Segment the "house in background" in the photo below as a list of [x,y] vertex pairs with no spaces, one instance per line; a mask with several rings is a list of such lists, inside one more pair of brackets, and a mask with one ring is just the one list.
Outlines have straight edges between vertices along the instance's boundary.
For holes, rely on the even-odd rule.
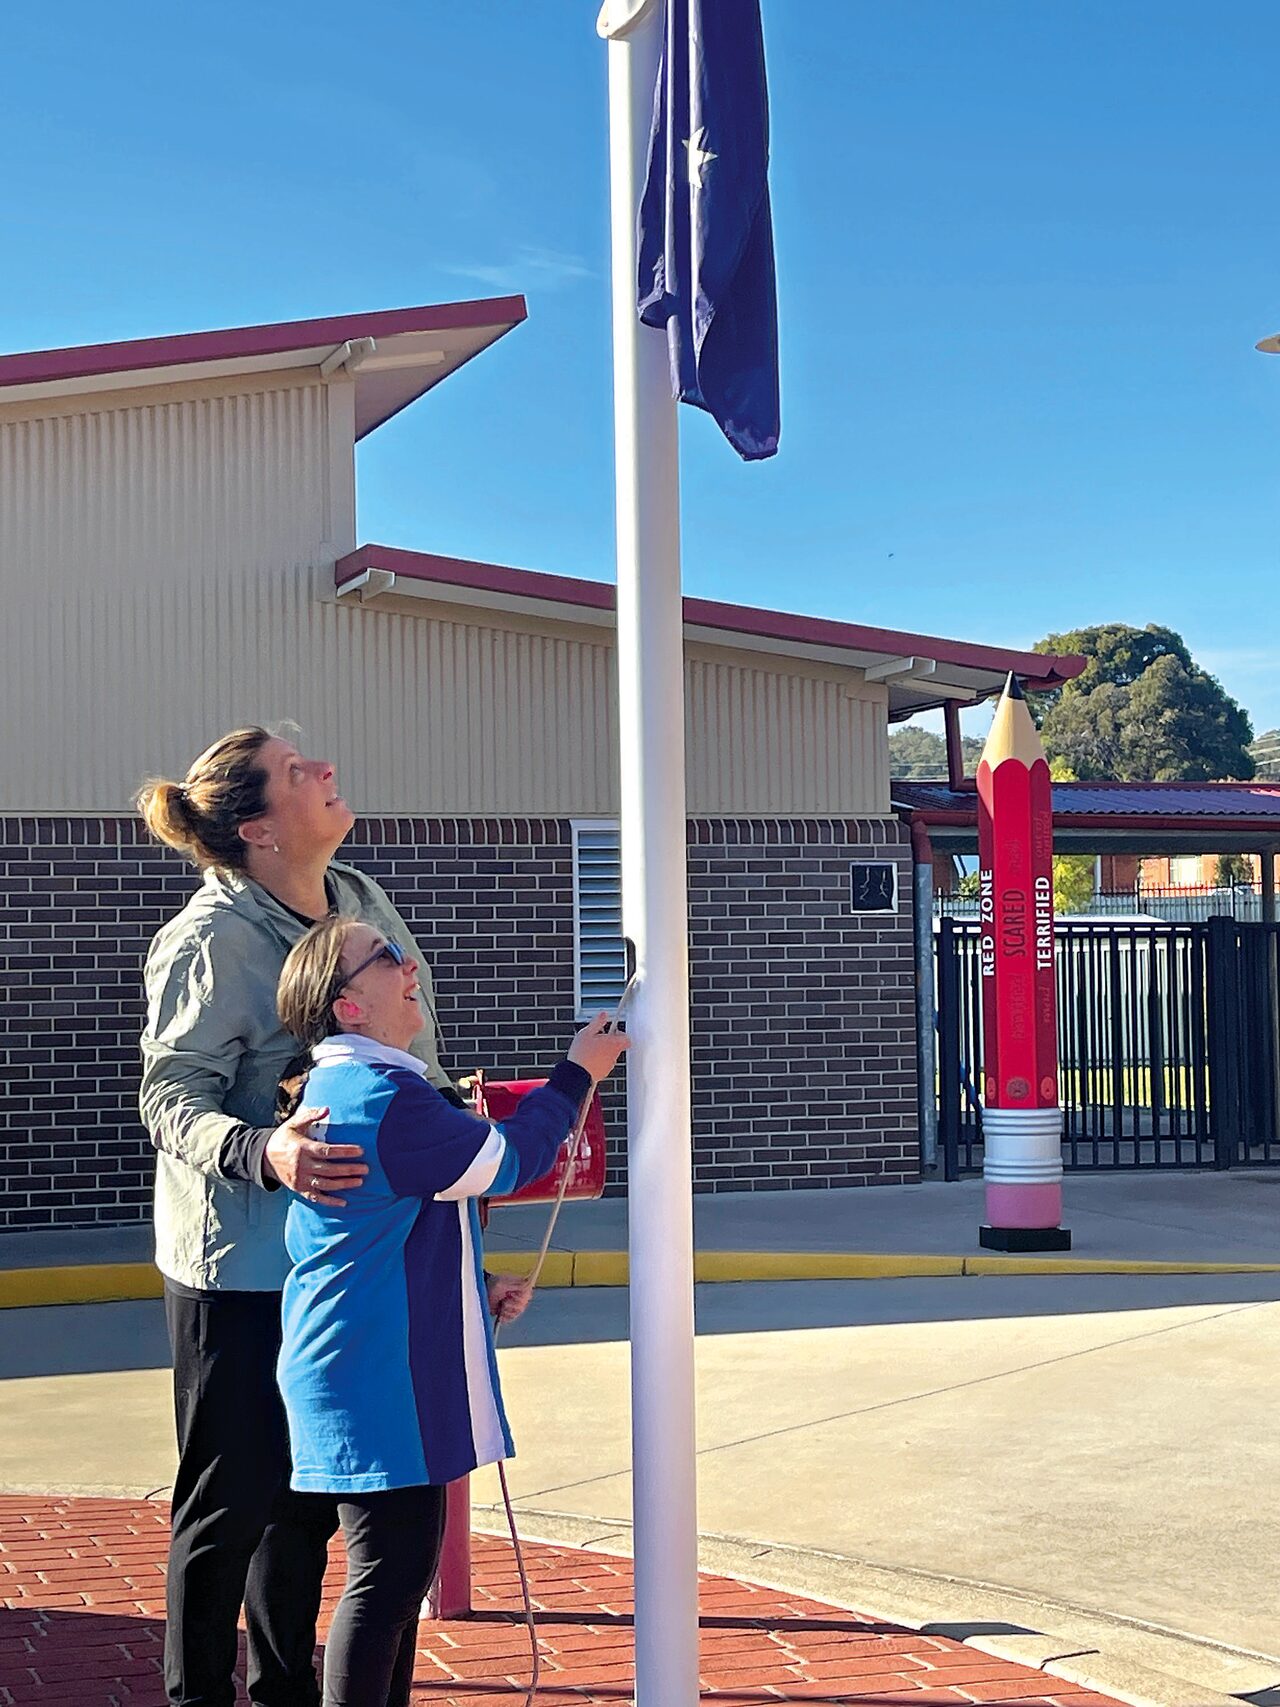
[[[310,749],[332,758],[361,819],[346,852],[387,886],[434,963],[448,1066],[528,1074],[549,1068],[581,1014],[609,1001],[620,981],[613,599],[610,586],[356,543],[355,445],[524,320],[523,300],[506,298],[0,358],[0,694],[11,739],[0,783],[0,877],[8,988],[0,1141],[6,1185],[0,1223],[12,1228],[138,1220],[149,1214],[152,1156],[136,1115],[141,960],[152,933],[192,892],[192,871],[146,838],[130,804],[148,774],[177,774],[217,734],[237,724],[296,719]],[[919,1169],[911,842],[889,799],[888,722],[995,693],[1010,669],[1046,687],[1074,672],[1076,662],[694,599],[685,602],[696,1188],[765,1190],[916,1180]],[[625,1155],[614,1143],[609,1189],[625,1187]]]
[[[1263,855],[1255,852],[1245,852],[1227,856],[1217,852],[1206,854],[1190,854],[1146,857],[1141,860],[1137,883],[1143,888],[1221,888],[1236,882],[1256,887],[1261,886]],[[1275,854],[1269,855],[1272,861],[1273,883]]]
[[1257,779],[1271,781],[1280,780],[1280,729],[1273,729],[1258,737],[1251,745],[1249,750],[1255,761],[1255,775]]

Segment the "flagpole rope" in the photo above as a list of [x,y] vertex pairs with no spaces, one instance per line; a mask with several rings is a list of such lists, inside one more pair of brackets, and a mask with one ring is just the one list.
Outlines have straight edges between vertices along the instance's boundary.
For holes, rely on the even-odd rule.
[[[497,1465],[501,1491],[521,1586],[525,1624],[528,1632],[531,1661],[531,1675],[523,1707],[533,1707],[540,1682],[541,1658],[530,1587],[505,1469],[505,1461],[499,1460]],[[529,1277],[529,1299],[530,1303],[541,1274],[577,1158],[595,1089],[594,1081],[584,1100],[568,1145],[561,1179],[537,1256]],[[503,1324],[499,1319],[494,1328],[495,1346]]]

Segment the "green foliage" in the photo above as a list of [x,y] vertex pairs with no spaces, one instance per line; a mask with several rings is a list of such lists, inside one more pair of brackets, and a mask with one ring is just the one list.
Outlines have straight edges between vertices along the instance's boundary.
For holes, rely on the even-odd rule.
[[958,898],[977,900],[980,895],[980,876],[977,870],[963,874],[957,881],[954,892]]
[[945,741],[942,736],[926,729],[908,726],[895,731],[889,736],[890,778],[923,780],[945,778],[947,774]]
[[1247,714],[1204,669],[1196,665],[1180,635],[1156,624],[1140,629],[1123,624],[1108,624],[1048,636],[1034,648],[1039,652],[1084,654],[1089,661],[1082,675],[1049,694],[1035,696],[1034,710],[1049,759],[1059,760],[1083,780],[1105,779],[1164,781],[1253,777],[1255,762],[1248,749],[1253,731]]
[[[948,774],[945,738],[941,735],[920,727],[906,726],[891,733],[889,740],[891,778],[903,780],[945,780]],[[983,741],[972,737],[962,737],[962,755],[966,772],[973,773],[981,756]]]
[[1053,888],[1055,914],[1087,913],[1094,897],[1095,861],[1091,854],[1073,854],[1053,857]]
[[1238,883],[1252,883],[1254,879],[1253,870],[1247,856],[1237,853],[1219,855],[1215,864],[1214,881],[1217,887],[1226,887]]

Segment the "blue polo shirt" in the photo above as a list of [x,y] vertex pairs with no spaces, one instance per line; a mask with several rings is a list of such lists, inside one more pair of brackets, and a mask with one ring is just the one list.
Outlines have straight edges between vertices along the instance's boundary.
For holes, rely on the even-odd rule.
[[526,1095],[513,1115],[498,1126],[448,1103],[426,1079],[424,1066],[413,1055],[346,1033],[316,1047],[305,1091],[306,1102],[328,1107],[327,1141],[362,1145],[369,1174],[340,1209],[292,1197],[286,1221],[286,1246],[293,1265],[283,1292],[283,1342],[277,1372],[288,1418],[295,1490],[360,1493],[451,1480],[514,1452],[501,1397],[483,1274],[478,1197],[505,1193],[549,1171],[591,1085],[588,1073],[566,1060],[556,1068],[546,1086]]

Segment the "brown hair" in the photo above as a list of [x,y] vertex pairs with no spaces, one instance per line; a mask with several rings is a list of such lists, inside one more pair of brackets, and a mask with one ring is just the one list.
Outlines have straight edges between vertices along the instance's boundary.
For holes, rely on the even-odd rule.
[[340,915],[317,922],[292,948],[284,962],[277,990],[277,1011],[284,1026],[302,1047],[284,1072],[279,1084],[275,1108],[277,1122],[287,1119],[301,1106],[312,1046],[340,1030],[332,1009],[341,980],[341,952],[348,931],[358,920]]
[[268,810],[266,796],[267,769],[258,761],[262,747],[271,737],[266,729],[254,726],[232,731],[211,745],[193,762],[183,783],[153,778],[138,793],[136,804],[149,830],[158,839],[188,856],[197,866],[244,870],[247,850],[238,826],[263,815]]
[[359,921],[346,915],[324,919],[312,927],[292,948],[284,962],[277,990],[277,1011],[284,1026],[306,1049],[340,1030],[332,1009],[341,983],[341,953],[347,934]]

